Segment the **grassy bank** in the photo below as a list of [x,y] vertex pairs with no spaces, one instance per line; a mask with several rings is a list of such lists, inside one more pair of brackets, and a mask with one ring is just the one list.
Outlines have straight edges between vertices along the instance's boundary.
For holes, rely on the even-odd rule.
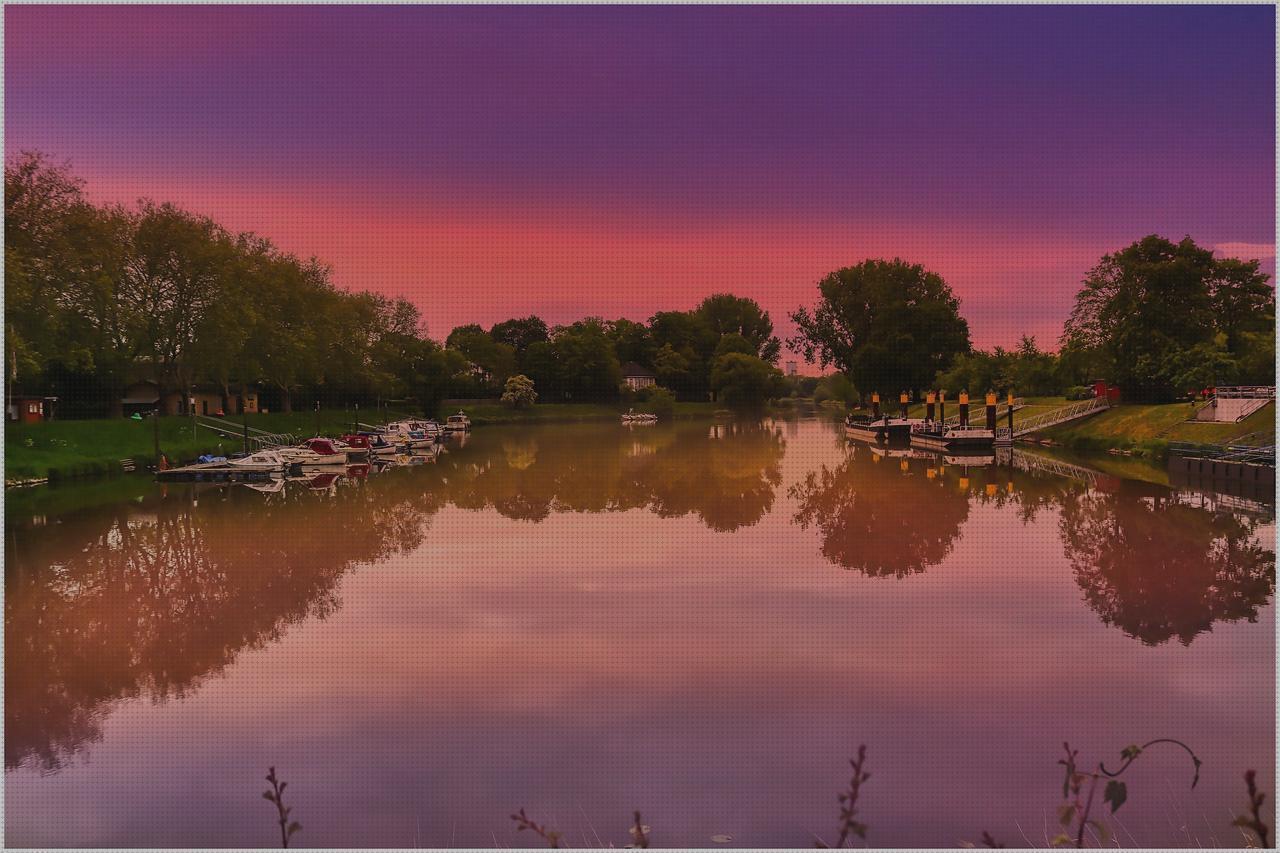
[[[1114,449],[1136,451],[1151,457],[1163,457],[1170,442],[1188,442],[1208,444],[1231,443],[1252,433],[1275,434],[1275,406],[1270,405],[1238,423],[1187,422],[1196,409],[1185,403],[1157,405],[1123,404],[1083,420],[1047,429],[1040,435],[1065,448],[1076,450],[1103,451]],[[1268,440],[1257,443],[1272,443]]]
[[[36,478],[63,479],[119,473],[122,469],[121,460],[130,459],[139,467],[155,464],[155,433],[158,424],[160,450],[172,461],[192,459],[203,453],[234,452],[241,449],[240,441],[221,437],[202,427],[193,433],[191,420],[183,417],[164,417],[157,420],[105,419],[55,421],[36,424],[9,424],[5,432],[5,482]],[[317,429],[316,412],[298,412],[289,414],[248,415],[249,427],[269,432],[311,437]],[[353,416],[351,412],[337,410],[320,412],[320,433],[331,434],[351,431]],[[240,429],[241,420],[235,416],[224,421],[229,428]]]
[[[109,475],[122,472],[122,460],[129,459],[139,468],[156,464],[155,439],[156,422],[151,419],[137,421],[121,418],[8,425],[5,436],[5,482],[47,478],[53,480]],[[588,421],[616,421],[624,407],[610,404],[542,404],[518,411],[495,403],[464,406],[475,425]],[[160,450],[173,462],[190,460],[204,453],[229,453],[241,450],[241,443],[233,438],[224,438],[202,427],[193,432],[191,420],[181,417],[166,417],[158,420]],[[317,432],[316,412],[299,412],[290,414],[248,415],[248,424],[252,429],[309,437]],[[327,409],[319,413],[319,434],[337,435],[353,429],[354,412]],[[674,417],[710,417],[719,407],[713,403],[676,403]],[[229,428],[239,430],[241,421],[237,416],[224,421]],[[361,412],[361,420],[377,419],[374,411]]]

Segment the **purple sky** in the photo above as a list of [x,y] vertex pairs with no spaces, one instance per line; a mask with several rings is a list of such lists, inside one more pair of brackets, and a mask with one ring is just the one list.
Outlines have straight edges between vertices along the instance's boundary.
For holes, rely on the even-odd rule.
[[1099,256],[1152,232],[1275,263],[1275,11],[1272,6],[1088,7],[179,7],[6,6],[5,118],[7,152],[35,148],[72,163],[97,199],[169,199],[332,263],[339,284],[408,296],[420,305],[434,337],[465,321],[485,323],[535,311],[554,323],[592,314],[643,319],[658,310],[690,307],[710,291],[729,290],[758,299],[786,332],[785,312],[813,300],[822,274],[869,257],[898,255],[933,267],[955,287],[978,345],[1010,344],[1024,331],[1055,342],[1081,277]]

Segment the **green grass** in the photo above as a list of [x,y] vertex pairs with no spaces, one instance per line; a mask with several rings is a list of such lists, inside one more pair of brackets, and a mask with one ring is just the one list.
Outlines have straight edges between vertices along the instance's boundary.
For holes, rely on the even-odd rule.
[[[119,473],[122,459],[131,458],[139,467],[155,463],[155,422],[150,418],[139,421],[122,418],[56,421],[36,424],[9,424],[5,432],[5,482],[48,477],[52,480]],[[159,418],[160,448],[172,462],[188,460],[209,452],[232,452],[242,449],[240,440],[220,437],[207,429],[198,428],[193,436],[191,419],[183,417]],[[290,414],[249,415],[247,419],[251,428],[277,433],[291,433],[299,437],[308,437],[316,433],[316,412],[298,412]],[[320,433],[336,434],[351,431],[353,413],[336,410],[320,412]],[[224,420],[229,429],[240,429],[240,419],[236,417]],[[366,420],[372,412],[360,415]]]
[[1196,410],[1186,403],[1153,405],[1139,404],[1123,404],[1083,420],[1065,424],[1045,430],[1041,435],[1064,447],[1080,450],[1136,450],[1150,456],[1162,457],[1170,441],[1216,444],[1230,443],[1247,434],[1258,432],[1275,433],[1275,407],[1271,404],[1239,423],[1187,422]]

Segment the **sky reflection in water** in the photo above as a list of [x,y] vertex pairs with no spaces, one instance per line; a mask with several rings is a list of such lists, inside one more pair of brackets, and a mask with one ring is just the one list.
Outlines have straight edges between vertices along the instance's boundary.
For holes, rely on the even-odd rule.
[[281,768],[306,846],[522,845],[506,816],[520,807],[563,830],[572,845],[624,844],[631,810],[641,808],[658,844],[706,846],[720,832],[747,846],[810,846],[812,831],[830,836],[848,755],[867,742],[873,775],[863,802],[872,844],[952,846],[987,829],[1010,843],[1042,843],[1061,791],[1055,762],[1063,739],[1106,759],[1131,742],[1164,735],[1187,739],[1207,763],[1200,786],[1188,792],[1179,756],[1153,753],[1134,769],[1122,827],[1142,844],[1234,844],[1229,811],[1243,804],[1242,770],[1256,766],[1268,791],[1274,752],[1273,526],[1268,509],[1245,512],[1165,487],[1102,476],[1087,482],[1006,465],[967,468],[927,459],[881,458],[866,446],[846,446],[828,423],[809,422],[482,428],[434,463],[333,483],[291,483],[274,495],[245,488],[114,484],[95,505],[70,509],[65,491],[10,500],[6,549],[6,817],[8,842],[25,845],[271,845],[272,812],[260,795],[267,764]]

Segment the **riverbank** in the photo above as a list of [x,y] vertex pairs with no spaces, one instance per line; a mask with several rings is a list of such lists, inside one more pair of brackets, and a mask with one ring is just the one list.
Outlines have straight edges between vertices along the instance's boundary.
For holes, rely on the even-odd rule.
[[[55,480],[112,475],[126,470],[126,462],[139,469],[156,464],[156,433],[158,429],[160,450],[172,461],[192,459],[204,453],[220,454],[240,451],[240,442],[192,425],[190,418],[174,416],[157,420],[105,419],[56,421],[34,424],[9,424],[5,434],[5,477],[7,485],[32,480]],[[475,425],[598,421],[615,422],[624,408],[616,404],[540,404],[524,409],[512,409],[495,402],[463,407]],[[289,433],[301,438],[317,434],[338,435],[352,430],[356,414],[348,410],[322,410],[317,418],[315,411],[247,415],[249,428],[274,433]],[[711,417],[720,407],[715,403],[683,402],[675,404],[674,418]],[[227,427],[238,431],[242,419],[235,417],[224,420]],[[372,410],[359,413],[362,421],[377,417]]]
[[[1037,436],[1052,441],[1055,445],[1072,450],[1091,451],[1122,450],[1162,460],[1170,442],[1187,442],[1201,444],[1226,444],[1239,442],[1242,438],[1252,444],[1272,444],[1275,430],[1275,405],[1269,405],[1238,423],[1196,422],[1187,420],[1194,416],[1195,408],[1185,403],[1151,405],[1139,404],[1122,404],[1082,420],[1046,429]],[[1255,441],[1250,437],[1260,434]]]

